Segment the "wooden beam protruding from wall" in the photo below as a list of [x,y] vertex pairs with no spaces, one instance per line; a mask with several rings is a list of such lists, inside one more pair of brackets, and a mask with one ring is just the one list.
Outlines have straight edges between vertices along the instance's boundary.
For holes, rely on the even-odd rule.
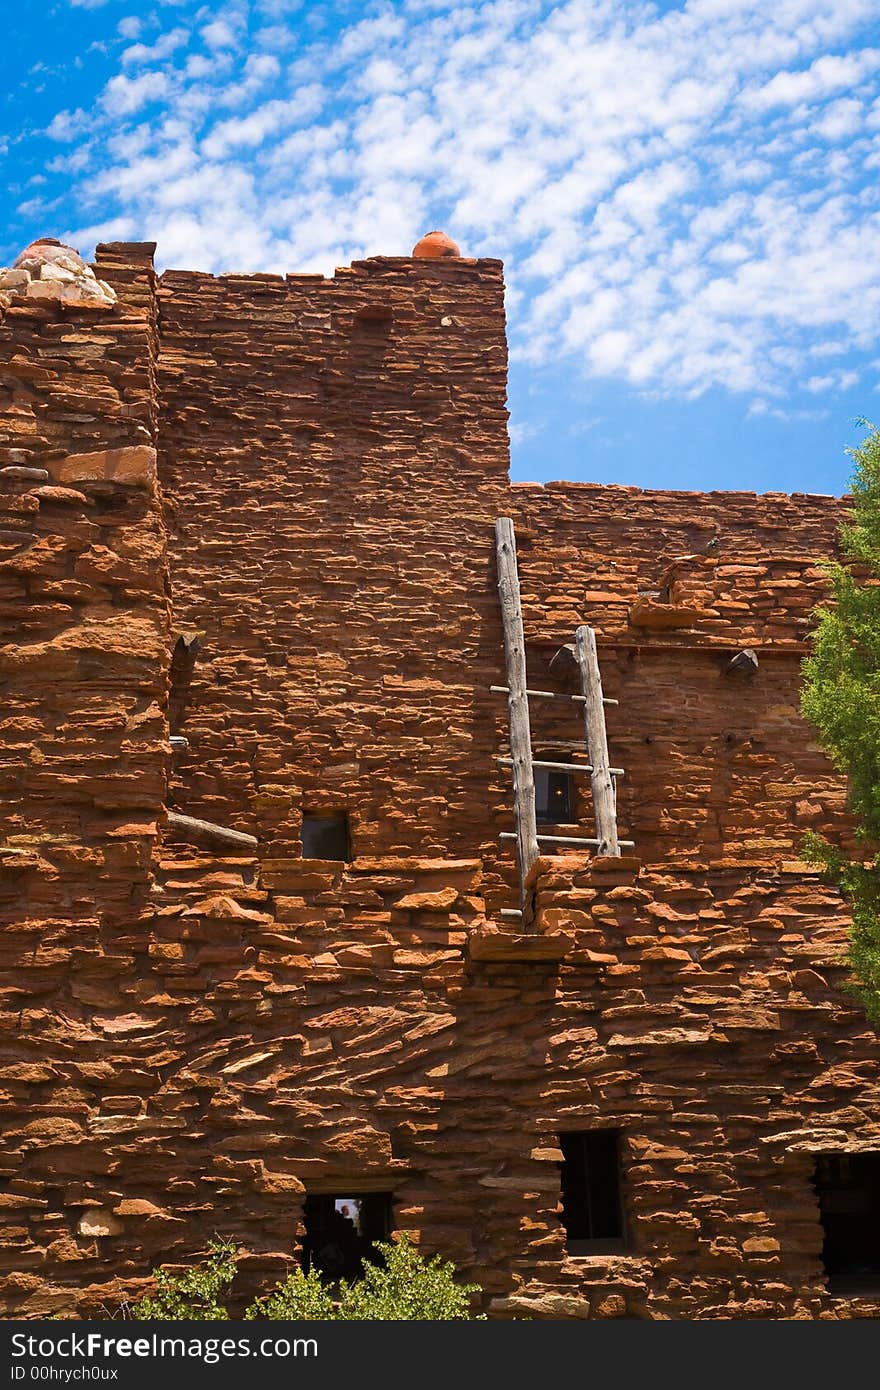
[[258,847],[258,839],[247,833],[236,831],[220,825],[178,813],[169,811],[167,817],[168,828],[182,839],[204,844],[213,849],[224,849],[250,855],[255,854]]

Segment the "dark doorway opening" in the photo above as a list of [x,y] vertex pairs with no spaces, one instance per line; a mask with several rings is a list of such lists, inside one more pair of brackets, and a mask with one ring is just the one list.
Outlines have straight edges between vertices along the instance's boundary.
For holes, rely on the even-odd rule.
[[329,1283],[344,1278],[349,1281],[361,1278],[364,1259],[382,1264],[381,1256],[375,1249],[375,1242],[388,1240],[392,1227],[392,1195],[388,1193],[371,1193],[354,1196],[310,1195],[305,1198],[304,1213],[306,1231],[302,1247],[302,1265],[306,1272],[313,1268]]
[[328,860],[351,861],[350,835],[348,817],[345,813],[328,813],[318,814],[304,813],[302,822],[301,837],[303,857]]
[[817,1158],[814,1178],[824,1235],[822,1258],[832,1292],[855,1292],[880,1289],[880,1152],[822,1154]]
[[611,1252],[624,1250],[625,1237],[620,1168],[620,1132],[616,1130],[592,1130],[581,1132],[559,1134],[559,1142],[563,1155],[561,1170],[562,1219],[567,1233],[567,1248],[571,1254]]

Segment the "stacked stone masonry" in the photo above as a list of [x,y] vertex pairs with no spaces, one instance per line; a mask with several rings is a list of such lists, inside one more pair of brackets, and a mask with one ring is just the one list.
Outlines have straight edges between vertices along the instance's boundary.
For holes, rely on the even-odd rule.
[[[395,1227],[454,1260],[496,1317],[876,1317],[880,1301],[828,1290],[813,1172],[817,1154],[880,1151],[880,1046],[847,988],[845,905],[797,857],[805,828],[830,824],[846,838],[845,788],[798,714],[799,668],[843,509],[835,498],[653,492],[570,483],[509,485],[502,265],[493,260],[376,258],[323,277],[153,275],[151,245],[99,246],[92,291],[34,293],[43,275],[0,274],[0,583],[2,587],[0,833],[3,1020],[0,1091],[7,1120],[0,1158],[0,1307],[6,1316],[109,1316],[148,1287],[154,1264],[194,1259],[217,1231],[239,1243],[241,1297],[263,1288],[296,1260],[308,1193],[392,1192]],[[637,851],[619,860],[547,856],[532,871],[536,918],[527,930],[500,914],[515,903],[510,784],[497,758],[507,752],[502,643],[492,532],[498,515],[515,517],[531,685],[574,690],[561,650],[584,621],[598,633],[613,763],[627,769],[618,789],[621,830]],[[568,1250],[560,1210],[560,1134],[599,1128],[621,1131],[626,1249],[579,1256]],[[532,705],[535,752],[582,754],[584,729],[576,703]],[[348,815],[351,862],[303,858],[302,815]],[[189,843],[167,823],[169,810],[254,835],[254,853]],[[581,778],[567,834],[593,833],[587,782]],[[744,649],[758,662],[730,671]]]

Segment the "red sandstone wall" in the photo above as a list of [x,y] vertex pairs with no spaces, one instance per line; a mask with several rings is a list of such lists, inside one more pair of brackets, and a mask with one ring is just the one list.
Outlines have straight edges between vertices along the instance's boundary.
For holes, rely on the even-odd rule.
[[[627,770],[617,789],[621,827],[648,862],[771,863],[797,857],[805,828],[818,823],[843,825],[844,788],[799,712],[800,666],[807,647],[811,610],[826,594],[818,561],[833,554],[843,506],[833,497],[738,493],[671,493],[563,483],[514,486],[527,644],[531,654],[531,681],[542,688],[554,682],[547,663],[581,620],[596,627],[605,693],[621,701],[607,716],[612,761]],[[534,737],[552,746],[582,738],[578,713],[546,703],[532,707]],[[760,666],[752,679],[723,675],[729,659],[745,647],[755,650]]]
[[[0,1159],[0,1255],[13,1299],[43,1281],[45,1272],[80,1258],[76,1245],[77,1191],[83,1174],[99,1169],[104,1082],[114,1073],[107,1054],[120,985],[144,948],[153,852],[166,795],[168,611],[164,527],[155,476],[153,359],[156,343],[150,248],[105,248],[101,268],[120,296],[115,308],[95,311],[9,295],[0,324],[4,366],[0,370],[0,590],[3,596],[0,642],[0,947],[2,955],[3,1006],[0,1078],[5,1134]],[[57,1173],[52,1167],[58,1146],[75,1135],[88,1145]]]
[[495,584],[493,522],[507,504],[506,361],[501,265],[494,261],[434,262],[379,258],[337,272],[333,281],[310,276],[236,278],[168,273],[162,279],[162,431],[160,469],[169,505],[175,622],[205,633],[183,730],[192,744],[172,789],[178,809],[255,832],[267,854],[297,853],[302,809],[349,811],[355,853],[475,854],[492,851],[495,829],[487,813],[487,787],[494,782],[491,684],[498,674],[500,631]]
[[[557,991],[543,1021],[517,1019],[521,1044],[544,1042],[541,1075],[528,1106],[538,1148],[529,1156],[546,1164],[545,1244],[540,1221],[529,1223],[536,1263],[522,1266],[523,1284],[502,1306],[514,1315],[577,1316],[631,1313],[690,1318],[876,1316],[876,1302],[827,1298],[820,1261],[821,1237],[812,1173],[816,1153],[879,1147],[878,1039],[842,988],[847,916],[836,893],[811,875],[766,869],[638,870],[637,861],[545,861],[536,874],[540,930],[573,932],[573,946],[561,965]],[[599,1125],[623,1129],[625,1202],[633,1256],[565,1258],[555,1217],[554,1133]],[[531,1186],[523,1158],[510,1156],[503,1175],[519,1174],[518,1191]]]
[[[149,1263],[185,1257],[213,1230],[229,1234],[243,1247],[241,1291],[262,1286],[289,1261],[298,1232],[303,1191],[392,1190],[396,1226],[415,1231],[426,1250],[442,1250],[483,1285],[495,1315],[737,1317],[875,1315],[876,1304],[827,1296],[819,1259],[820,1233],[811,1177],[814,1151],[878,1145],[877,1040],[840,988],[846,915],[816,879],[764,870],[638,872],[635,863],[544,860],[538,879],[539,926],[573,938],[562,962],[535,960],[532,946],[508,951],[515,959],[473,959],[470,943],[483,933],[479,863],[378,859],[347,867],[291,862],[218,861],[176,851],[161,864],[153,928],[117,943],[109,997],[75,1028],[75,1066],[65,1038],[44,1035],[41,1068],[31,1068],[27,1107],[9,1137],[10,1152],[28,1173],[5,1199],[18,1266],[2,1287],[6,1312],[29,1315],[74,1308],[95,1315],[142,1291]],[[568,1257],[559,1216],[558,1131],[618,1123],[626,1132],[624,1171],[631,1252],[614,1256]],[[92,982],[107,965],[97,958],[82,968]],[[43,976],[63,991],[65,968]]]
[[9,868],[37,876],[14,879],[11,911],[80,919],[87,910],[100,924],[127,925],[139,883],[148,885],[151,852],[165,798],[167,754],[166,680],[168,633],[164,529],[155,474],[154,368],[156,329],[151,247],[102,248],[101,267],[122,298],[112,310],[78,309],[20,296],[7,297],[1,333],[6,351],[0,414],[4,430],[0,472],[0,507],[4,520],[0,556],[5,607],[0,658],[6,755],[0,792],[0,830]]
[[[256,832],[267,852],[297,853],[301,810],[348,810],[356,853],[476,854],[485,861],[490,908],[512,902],[513,855],[498,837],[511,826],[510,783],[493,759],[506,750],[506,705],[487,691],[504,670],[491,538],[495,515],[515,511],[532,681],[540,687],[567,688],[547,662],[582,620],[597,626],[606,691],[622,701],[609,720],[614,761],[627,768],[619,789],[621,824],[646,860],[777,862],[795,857],[806,827],[843,817],[843,787],[798,714],[798,690],[812,607],[825,595],[818,561],[833,551],[841,506],[835,499],[745,494],[677,494],[571,484],[505,486],[503,312],[498,264],[374,260],[334,278],[165,276],[162,291],[163,478],[173,518],[172,578],[178,626],[205,633],[184,726],[192,748],[178,763],[172,795],[178,809]],[[578,709],[535,703],[531,714],[536,747],[553,753],[584,746]],[[725,678],[726,662],[745,645],[757,651],[760,669],[754,679]],[[560,833],[592,833],[588,787],[580,780],[577,820]]]

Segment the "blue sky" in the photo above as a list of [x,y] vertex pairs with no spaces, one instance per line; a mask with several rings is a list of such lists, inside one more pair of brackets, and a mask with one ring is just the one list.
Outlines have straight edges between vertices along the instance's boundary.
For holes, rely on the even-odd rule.
[[52,0],[4,12],[0,139],[0,264],[7,264],[33,236],[58,235],[90,256],[98,239],[156,239],[160,266],[222,270],[323,270],[372,254],[407,254],[422,232],[441,226],[471,255],[499,256],[507,265],[514,478],[573,478],[648,486],[834,492],[844,488],[857,416],[880,417],[880,0],[698,0],[650,5],[630,0],[487,0],[466,5],[436,0],[366,3],[239,0],[206,6],[185,0]]

